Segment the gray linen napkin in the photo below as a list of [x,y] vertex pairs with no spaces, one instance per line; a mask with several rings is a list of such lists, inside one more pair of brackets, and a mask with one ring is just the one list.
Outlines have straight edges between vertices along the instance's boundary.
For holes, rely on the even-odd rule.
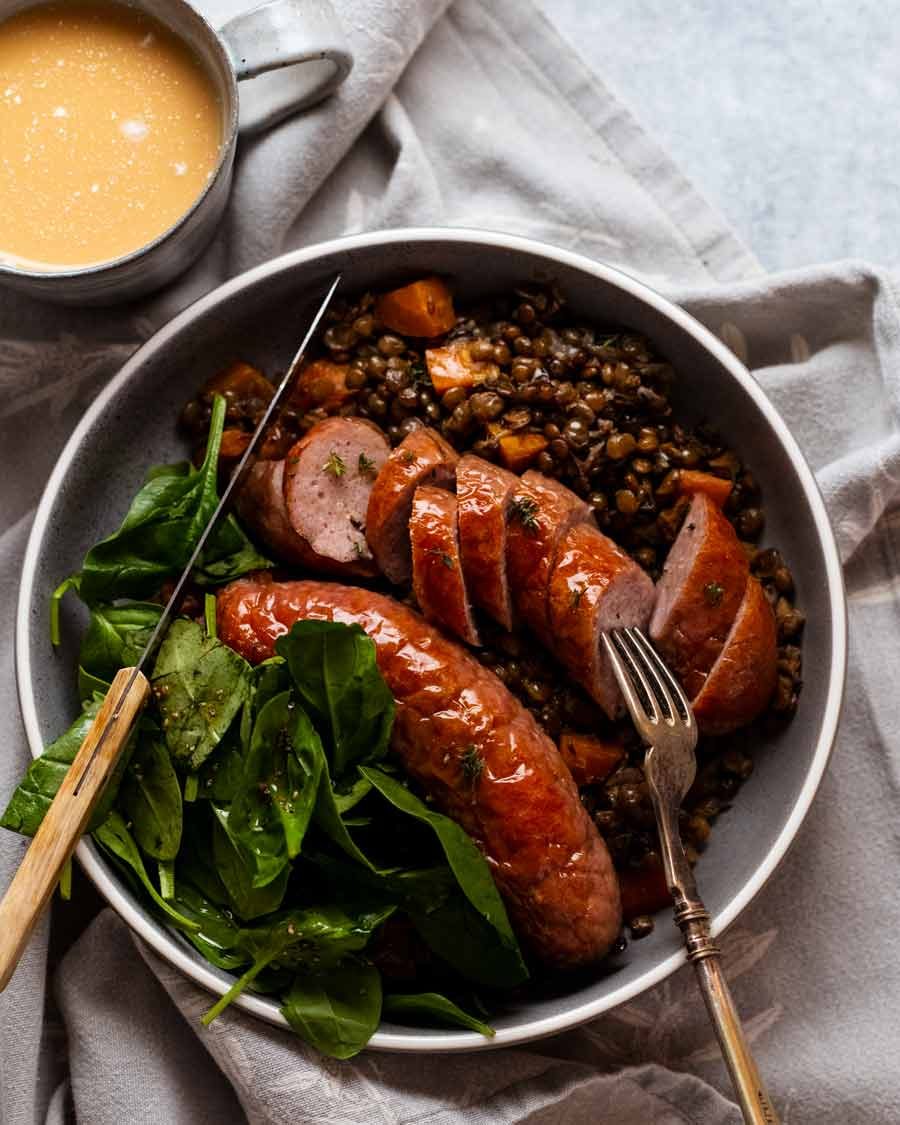
[[[110,313],[67,313],[0,296],[0,504],[0,611],[12,619],[18,570],[34,504],[60,445],[91,398],[134,346],[178,308],[217,281],[276,252],[340,233],[407,223],[471,224],[513,230],[582,250],[644,276],[683,302],[749,362],[797,435],[819,476],[838,528],[851,598],[852,676],[838,754],[793,853],[724,941],[730,974],[756,1052],[787,1124],[900,1121],[900,1079],[891,1063],[900,1037],[899,968],[882,952],[900,928],[900,905],[890,891],[900,849],[891,802],[898,786],[897,757],[889,742],[900,712],[891,680],[897,619],[895,527],[900,488],[897,404],[899,318],[892,279],[863,266],[844,265],[769,278],[619,103],[559,40],[526,0],[459,0],[441,20],[439,0],[346,0],[338,5],[357,52],[357,69],[336,100],[244,145],[227,224],[201,263],[173,289],[141,306]],[[100,915],[60,965],[53,984],[62,1026],[43,1019],[47,928],[37,937],[0,1005],[0,1121],[63,1120],[68,1081],[79,1121],[91,1122],[247,1120],[254,1122],[500,1122],[734,1123],[739,1120],[705,1015],[686,971],[586,1028],[526,1048],[435,1060],[366,1053],[348,1064],[324,1061],[295,1040],[230,1010],[205,1033],[196,1024],[209,999],[136,943],[111,911]],[[0,801],[28,760],[12,688],[12,653],[0,650],[1,713],[8,753],[0,761]],[[0,837],[0,886],[22,854],[19,840]],[[211,1],[204,6],[221,20],[238,5]]]

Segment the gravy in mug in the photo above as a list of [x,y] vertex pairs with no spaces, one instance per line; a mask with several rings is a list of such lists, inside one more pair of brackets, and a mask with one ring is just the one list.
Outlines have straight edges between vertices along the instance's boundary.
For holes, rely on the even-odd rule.
[[217,167],[222,136],[222,109],[214,84],[198,58],[166,28],[140,10],[113,3],[69,1],[32,7],[0,22],[0,264],[45,271],[85,267],[119,258],[149,243],[175,223],[199,197]]

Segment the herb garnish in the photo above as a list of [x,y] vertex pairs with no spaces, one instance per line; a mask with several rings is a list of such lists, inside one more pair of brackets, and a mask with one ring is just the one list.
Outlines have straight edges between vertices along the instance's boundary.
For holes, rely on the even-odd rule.
[[455,563],[452,557],[447,553],[438,548],[429,548],[424,552],[428,555],[438,557],[443,565],[450,570],[455,570]]
[[364,452],[360,452],[358,459],[358,474],[362,476],[374,478],[378,472],[374,460],[368,457]]
[[327,473],[336,478],[346,475],[346,466],[342,458],[332,449],[326,461],[322,466],[322,471]]
[[460,765],[464,776],[469,784],[473,786],[477,783],[484,769],[484,760],[476,746],[471,743],[463,752],[460,757]]
[[404,450],[400,456],[400,460],[405,464],[411,464],[415,459],[415,455],[409,450]]
[[527,496],[517,496],[512,499],[510,506],[510,515],[521,523],[526,530],[535,532],[538,528],[538,523],[536,517],[538,510],[538,504],[536,500]]
[[717,607],[721,602],[725,591],[723,586],[719,583],[715,581],[711,581],[704,586],[703,590],[705,599],[710,606]]
[[587,589],[587,585],[583,585],[578,588],[573,588],[570,592],[570,609],[575,610],[578,608]]

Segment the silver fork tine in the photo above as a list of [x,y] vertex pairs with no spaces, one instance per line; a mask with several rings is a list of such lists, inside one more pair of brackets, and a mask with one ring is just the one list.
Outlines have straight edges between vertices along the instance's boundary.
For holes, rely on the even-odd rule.
[[616,631],[629,649],[637,667],[641,669],[645,676],[652,679],[654,685],[657,703],[666,712],[663,716],[664,720],[671,723],[677,720],[679,716],[677,708],[664,680],[659,673],[656,659],[650,659],[637,641],[632,635],[632,630],[628,628]]
[[689,726],[693,724],[693,717],[689,702],[683,690],[668,668],[639,628],[633,627],[626,630],[630,638],[642,652],[653,670],[666,684],[680,712],[680,716]]
[[[628,659],[628,667],[609,633],[603,633],[601,638],[629,712],[634,722],[640,730],[647,722],[655,723],[659,720],[654,697],[642,674],[638,672],[629,654],[624,654]],[[634,686],[635,678],[643,685],[648,702],[653,709],[652,713],[645,708]]]

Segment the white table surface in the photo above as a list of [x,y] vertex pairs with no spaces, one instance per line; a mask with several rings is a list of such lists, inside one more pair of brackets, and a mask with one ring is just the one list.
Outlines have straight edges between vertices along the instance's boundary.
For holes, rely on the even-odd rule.
[[614,0],[537,0],[543,11],[610,87],[629,104],[643,125],[654,133],[697,186],[725,216],[767,269],[776,270],[853,256],[893,267],[900,264],[900,2],[896,0],[765,0],[739,4],[733,0]]

